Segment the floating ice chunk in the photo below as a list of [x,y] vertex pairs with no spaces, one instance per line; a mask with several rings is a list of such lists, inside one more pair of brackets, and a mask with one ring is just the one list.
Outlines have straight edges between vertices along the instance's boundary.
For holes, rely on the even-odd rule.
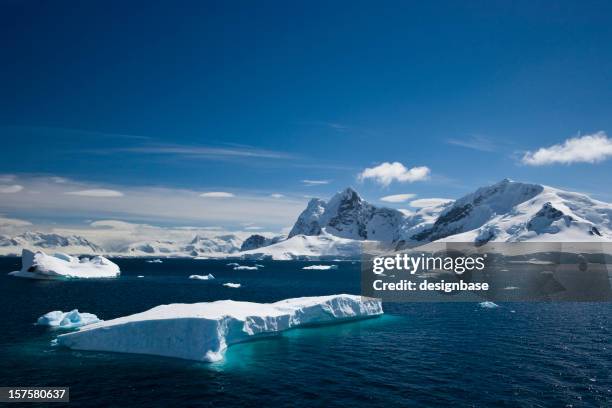
[[158,263],[160,264],[164,262],[160,259],[154,259],[152,260],[148,260],[145,262],[150,263]]
[[479,305],[482,308],[497,308],[500,306],[490,301],[483,301],[485,302],[480,302]]
[[69,312],[53,311],[48,313],[38,318],[36,325],[55,327],[65,329],[76,328],[95,323],[102,322],[96,315],[88,313],[81,313],[76,309]]
[[331,323],[377,316],[383,313],[381,299],[367,298],[355,295],[341,295],[288,299],[274,303],[264,304],[226,300],[202,303],[161,305],[144,312],[86,326],[75,332],[58,336],[58,344],[74,349],[147,354],[209,362],[221,360],[228,346],[248,340],[273,334],[304,325]]
[[339,267],[336,265],[309,265],[311,266],[306,266],[301,269],[305,270],[325,270],[336,269]]
[[119,276],[120,270],[116,264],[106,258],[100,256],[96,256],[90,259],[86,258],[81,259],[62,253],[56,253],[53,255],[48,255],[41,251],[33,252],[23,248],[22,255],[22,267],[20,271],[11,272],[10,275],[20,277],[38,279],[83,278],[113,278]]
[[206,274],[208,275],[191,275],[190,274],[189,279],[204,280],[212,280],[216,278],[211,274]]
[[138,275],[137,278],[144,278],[144,275]]
[[237,283],[233,283],[227,282],[229,283],[225,283],[222,285],[230,288],[240,288],[241,286],[241,284]]
[[255,267],[260,268],[264,268],[264,265],[259,264],[255,264]]
[[256,266],[244,266],[238,265],[240,266],[236,266],[232,269],[237,270],[258,270],[258,267]]
[[227,266],[231,266],[234,267],[241,266],[237,263],[234,262],[226,264]]

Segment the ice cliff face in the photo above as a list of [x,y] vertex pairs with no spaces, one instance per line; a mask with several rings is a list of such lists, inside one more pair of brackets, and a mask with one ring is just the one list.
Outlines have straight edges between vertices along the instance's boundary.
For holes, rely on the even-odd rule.
[[406,222],[406,216],[398,210],[376,207],[368,203],[360,197],[358,193],[350,188],[343,191],[333,196],[327,203],[318,199],[311,200],[306,208],[300,215],[290,233],[289,238],[298,235],[316,236],[321,234],[323,230],[332,235],[342,238],[360,240],[396,241],[400,238],[401,226]]

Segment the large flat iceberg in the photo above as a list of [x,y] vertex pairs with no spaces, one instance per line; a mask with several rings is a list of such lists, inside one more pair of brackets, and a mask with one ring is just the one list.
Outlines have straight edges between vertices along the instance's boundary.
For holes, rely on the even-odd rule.
[[9,273],[10,275],[20,277],[38,279],[85,278],[113,278],[119,276],[120,270],[116,264],[106,258],[100,256],[96,256],[90,259],[86,258],[81,259],[62,253],[57,253],[53,255],[48,255],[41,251],[33,252],[23,248],[22,255],[22,266],[21,270]]
[[321,324],[358,319],[381,315],[383,311],[380,299],[369,298],[353,295],[340,294],[328,296],[295,298],[267,304],[225,300],[205,303],[161,305],[144,312],[82,327],[78,331],[58,336],[58,344],[73,349],[133,353],[164,356],[207,362],[214,362],[222,359],[228,346],[251,339],[273,334],[304,325]]

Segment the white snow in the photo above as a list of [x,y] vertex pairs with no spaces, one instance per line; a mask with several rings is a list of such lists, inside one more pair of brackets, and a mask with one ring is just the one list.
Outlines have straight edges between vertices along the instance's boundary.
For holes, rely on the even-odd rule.
[[160,259],[154,259],[152,260],[148,260],[145,262],[150,263],[158,263],[160,264],[164,262]]
[[240,288],[241,286],[241,284],[228,282],[229,283],[225,283],[222,285],[230,288]]
[[55,327],[65,329],[75,328],[95,323],[102,322],[96,315],[88,313],[81,313],[76,309],[69,312],[55,311],[49,312],[38,318],[36,325]]
[[497,308],[500,306],[490,301],[483,301],[485,302],[480,302],[479,305],[482,308],[486,308],[490,309],[493,308]]
[[383,311],[380,299],[366,298],[360,296],[342,294],[328,296],[296,298],[265,304],[227,300],[203,303],[161,305],[144,312],[82,327],[79,331],[58,336],[58,344],[72,349],[147,354],[209,362],[221,360],[228,346],[237,343],[273,334],[304,325],[331,323],[381,315]]
[[237,270],[258,270],[258,267],[256,266],[244,266],[238,265],[240,266],[236,266],[232,269]]
[[190,274],[189,279],[202,280],[212,280],[216,278],[211,274],[206,274],[208,275],[191,275]]
[[322,257],[329,258],[345,258],[358,259],[361,255],[362,241],[350,239],[340,238],[330,234],[323,230],[320,235],[315,236],[301,235],[297,235],[284,241],[268,246],[248,251],[241,252],[242,258],[255,259],[259,259],[270,258],[276,260],[311,259],[318,259]]
[[62,253],[57,253],[53,255],[48,255],[41,251],[34,252],[24,249],[22,253],[22,267],[20,271],[11,272],[10,275],[20,277],[38,279],[79,278],[79,279],[90,278],[113,278],[119,276],[120,272],[119,266],[107,259],[100,256],[96,256],[90,259],[86,258],[81,259]]
[[305,270],[324,270],[337,269],[338,266],[336,265],[309,265],[311,266],[306,266],[301,269]]
[[233,262],[232,263],[228,263],[225,265],[234,267],[239,266],[241,266],[237,263]]

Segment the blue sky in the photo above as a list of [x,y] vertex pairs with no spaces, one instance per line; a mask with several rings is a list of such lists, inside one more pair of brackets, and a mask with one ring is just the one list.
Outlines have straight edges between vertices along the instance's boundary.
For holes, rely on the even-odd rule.
[[[7,188],[40,183],[47,177],[64,177],[82,189],[104,188],[124,193],[153,188],[222,192],[255,199],[281,193],[288,203],[286,219],[263,223],[280,228],[305,201],[304,196],[328,196],[350,184],[375,203],[382,196],[411,193],[417,198],[456,197],[506,177],[585,192],[612,202],[610,154],[587,160],[554,161],[538,165],[526,164],[524,154],[564,143],[568,138],[612,132],[612,5],[608,2],[382,2],[201,2],[103,2],[49,2],[7,1],[0,6],[0,40],[3,58],[0,70],[0,174],[16,176],[2,184]],[[425,165],[430,171],[426,179],[382,184],[373,179],[358,180],[360,172],[386,162],[401,162],[407,169]],[[0,206],[4,216],[49,217],[72,208],[41,209],[27,198]],[[96,217],[96,202],[77,217]],[[302,180],[325,181],[314,185]]]

